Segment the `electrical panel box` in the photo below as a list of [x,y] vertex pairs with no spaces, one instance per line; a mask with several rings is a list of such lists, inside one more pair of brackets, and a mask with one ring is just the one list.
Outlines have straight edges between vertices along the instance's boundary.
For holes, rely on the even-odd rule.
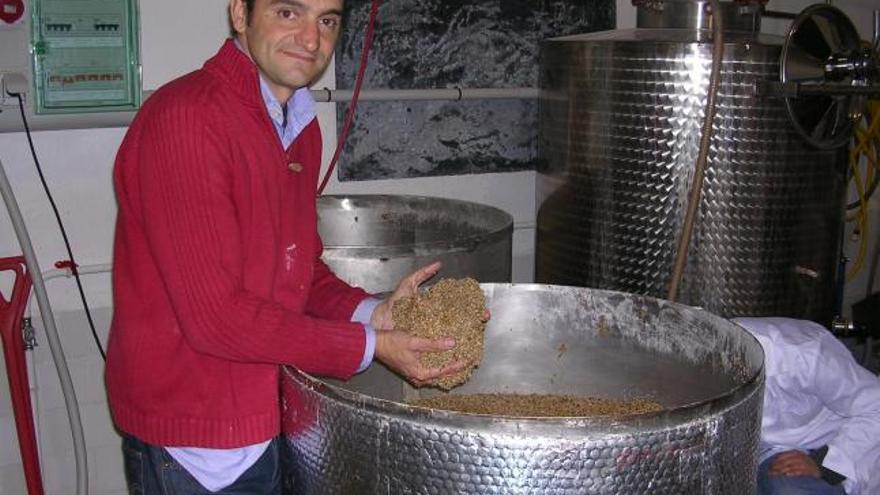
[[142,97],[141,68],[139,58],[139,38],[136,0],[31,0],[31,52],[33,63],[33,79],[35,90],[35,112],[39,114],[121,111],[130,111],[140,107]]

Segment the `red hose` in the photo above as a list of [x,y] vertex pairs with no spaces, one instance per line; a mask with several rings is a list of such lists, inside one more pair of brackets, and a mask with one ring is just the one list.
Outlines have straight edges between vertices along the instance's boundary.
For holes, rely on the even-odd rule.
[[355,114],[361,87],[368,63],[368,57],[372,44],[375,24],[381,0],[373,0],[371,7],[370,15],[364,39],[364,43],[352,98],[343,125],[342,131],[328,169],[316,193],[320,196],[323,192],[335,168],[348,135]]

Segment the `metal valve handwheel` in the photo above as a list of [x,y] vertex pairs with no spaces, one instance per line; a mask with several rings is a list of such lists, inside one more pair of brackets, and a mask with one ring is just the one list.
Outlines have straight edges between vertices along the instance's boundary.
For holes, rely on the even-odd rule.
[[[870,85],[876,65],[872,51],[863,47],[857,30],[848,17],[835,7],[823,3],[809,6],[795,18],[783,45],[780,61],[780,79],[783,84],[795,84],[800,90],[798,96],[785,96],[784,101],[791,121],[798,134],[810,144],[820,149],[832,149],[846,144],[851,137],[854,121],[860,117],[860,109],[864,106],[865,96],[860,94],[847,94],[846,90]],[[839,94],[833,91],[822,91],[828,88],[842,88]]]

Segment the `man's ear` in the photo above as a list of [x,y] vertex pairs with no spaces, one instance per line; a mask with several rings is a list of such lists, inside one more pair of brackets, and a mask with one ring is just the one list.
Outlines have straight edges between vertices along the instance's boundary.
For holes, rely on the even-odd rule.
[[229,7],[229,12],[230,22],[232,29],[235,33],[243,33],[247,27],[247,8],[244,0],[230,0]]

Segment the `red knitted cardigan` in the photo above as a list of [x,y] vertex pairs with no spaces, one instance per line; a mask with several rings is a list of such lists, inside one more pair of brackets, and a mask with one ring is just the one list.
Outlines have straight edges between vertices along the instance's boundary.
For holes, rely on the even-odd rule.
[[257,68],[249,58],[228,41],[203,68],[165,85],[149,98],[129,129],[116,158],[114,181],[119,208],[114,249],[114,313],[110,333],[105,377],[112,416],[119,429],[154,445],[229,448],[257,443],[280,433],[279,365],[292,365],[310,373],[346,379],[353,374],[363,358],[365,339],[362,325],[348,322],[355,308],[368,294],[337,279],[320,259],[322,245],[317,233],[316,190],[322,146],[317,120],[311,122],[292,145],[284,151],[261,98]]

